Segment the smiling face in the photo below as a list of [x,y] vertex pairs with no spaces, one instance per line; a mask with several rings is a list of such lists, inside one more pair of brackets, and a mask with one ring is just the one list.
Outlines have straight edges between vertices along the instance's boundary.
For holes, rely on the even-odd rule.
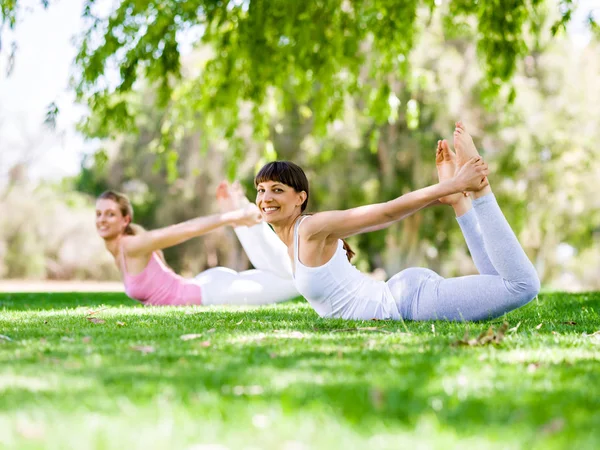
[[308,202],[309,190],[308,180],[303,170],[294,163],[287,161],[273,161],[262,167],[255,177],[255,185],[257,189],[256,203],[260,210],[264,221],[271,224],[284,223],[289,220],[293,220],[305,210]]
[[277,181],[263,181],[257,185],[257,192],[256,203],[259,208],[264,221],[268,223],[275,223],[284,221],[300,214],[302,206],[306,199],[306,191],[297,192],[294,188]]
[[99,198],[96,202],[96,226],[99,236],[106,240],[113,239],[124,233],[127,226],[131,221],[131,217],[123,215],[118,203],[113,200],[105,198]]

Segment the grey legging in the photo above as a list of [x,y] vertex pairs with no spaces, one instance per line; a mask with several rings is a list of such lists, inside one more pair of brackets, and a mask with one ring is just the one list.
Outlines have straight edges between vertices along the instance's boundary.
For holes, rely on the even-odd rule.
[[535,269],[527,257],[499,207],[493,193],[473,200],[473,207],[465,214],[457,218],[472,257],[480,275],[475,275],[445,279],[431,270],[423,268],[409,268],[395,275],[387,282],[402,317],[409,320],[429,320],[442,319],[455,321],[466,320],[481,320],[496,317],[526,304],[538,294],[540,287],[540,281]]

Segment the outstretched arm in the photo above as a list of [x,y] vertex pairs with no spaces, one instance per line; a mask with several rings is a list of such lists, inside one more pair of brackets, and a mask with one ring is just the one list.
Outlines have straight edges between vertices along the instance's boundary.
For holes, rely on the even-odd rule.
[[[356,234],[360,234],[384,229],[392,225],[398,221],[393,220],[395,221],[391,221],[380,224],[370,227],[366,228],[362,230],[358,233]],[[441,204],[438,199],[436,200],[423,207],[422,209]]]
[[260,213],[256,205],[250,204],[243,209],[192,219],[181,223],[143,233],[138,235],[132,236],[125,240],[124,245],[125,252],[130,256],[136,256],[151,253],[158,250],[174,246],[192,238],[205,234],[225,225],[252,225],[260,222]]
[[384,228],[424,208],[437,202],[439,198],[462,191],[478,190],[487,184],[487,165],[479,158],[474,158],[463,166],[453,179],[449,180],[411,192],[388,202],[369,205],[342,211],[331,211],[316,214],[306,221],[303,227],[303,232],[309,237],[330,238],[345,238],[357,234]]

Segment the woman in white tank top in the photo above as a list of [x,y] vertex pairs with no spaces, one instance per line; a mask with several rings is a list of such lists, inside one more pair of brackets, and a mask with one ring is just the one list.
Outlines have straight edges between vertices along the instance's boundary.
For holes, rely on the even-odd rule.
[[[487,180],[488,169],[461,123],[457,123],[454,137],[457,155],[450,151],[445,140],[438,142],[436,162],[440,176],[440,183],[401,196],[394,200],[341,211],[322,212],[307,216],[303,215],[309,196],[309,185],[303,170],[292,162],[277,161],[266,164],[255,177],[257,192],[256,202],[265,221],[271,225],[278,236],[286,244],[293,267],[293,276],[297,290],[305,297],[320,316],[350,319],[476,320],[497,316],[526,303],[538,294],[540,280],[498,207]],[[387,282],[376,281],[356,269],[349,261],[353,253],[343,239],[350,236],[384,228],[428,206],[440,203],[453,206],[480,275],[444,279],[429,269],[412,268],[402,271]],[[471,191],[474,201],[461,193]]]

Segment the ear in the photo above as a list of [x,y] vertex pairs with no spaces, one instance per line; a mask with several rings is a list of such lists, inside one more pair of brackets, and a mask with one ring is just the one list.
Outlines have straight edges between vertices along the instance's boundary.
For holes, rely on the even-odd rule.
[[297,206],[300,206],[305,202],[307,198],[307,193],[304,191],[302,191],[298,193],[299,199],[299,204],[295,205]]

